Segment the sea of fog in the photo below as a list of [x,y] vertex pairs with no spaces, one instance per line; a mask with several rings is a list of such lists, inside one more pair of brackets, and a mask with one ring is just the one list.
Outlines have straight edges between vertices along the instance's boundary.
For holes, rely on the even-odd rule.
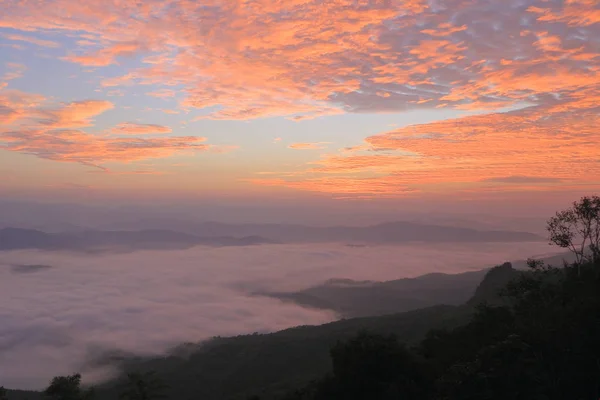
[[195,342],[212,336],[274,331],[302,324],[320,324],[336,319],[332,313],[308,309],[269,298],[250,296],[251,292],[262,290],[292,290],[304,288],[332,278],[347,278],[359,280],[388,280],[434,272],[455,273],[487,267],[506,261],[557,253],[545,243],[520,243],[516,244],[432,245],[353,247],[332,244],[302,245],[270,245],[220,248],[200,247],[182,251],[144,251],[122,254],[85,254],[31,251],[0,252],[0,384],[6,387],[37,389],[44,387],[52,376],[82,372],[89,382],[104,379],[111,371],[91,366],[95,359],[107,351],[118,350],[140,354],[157,354],[183,342]]

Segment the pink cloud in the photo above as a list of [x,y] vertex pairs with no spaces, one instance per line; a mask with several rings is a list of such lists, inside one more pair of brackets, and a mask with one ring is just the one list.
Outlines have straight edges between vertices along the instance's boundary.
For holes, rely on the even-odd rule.
[[[111,130],[112,136],[91,134],[79,129],[91,126],[95,117],[114,107],[111,102],[100,100],[90,100],[78,101],[51,107],[42,107],[45,101],[43,97],[15,91],[0,91],[0,116],[5,124],[0,130],[0,149],[22,153],[57,161],[74,162],[106,169],[101,165],[108,162],[125,163],[150,159],[168,157],[176,153],[205,151],[216,152],[227,152],[232,148],[205,145],[206,138],[193,136],[150,138],[135,137],[132,135],[142,135],[150,133],[170,133],[170,128],[158,125],[129,123],[121,124]],[[127,135],[122,137],[113,134]]]
[[119,134],[135,135],[156,134],[164,134],[169,133],[172,131],[169,127],[160,125],[152,124],[142,124],[127,122],[118,125],[112,129],[112,133]]
[[[66,0],[32,6],[28,1],[12,3],[0,19],[0,26],[26,31],[59,30],[95,46],[95,50],[67,55],[68,60],[86,65],[106,66],[115,63],[120,56],[142,55],[144,66],[105,80],[103,86],[136,85],[162,85],[149,95],[170,96],[175,85],[182,86],[183,106],[193,108],[219,107],[207,119],[248,119],[281,116],[299,120],[345,112],[395,112],[419,108],[452,107],[462,109],[492,109],[522,101],[538,104],[542,95],[552,92],[561,93],[597,82],[596,58],[598,51],[594,37],[600,36],[598,11],[593,1],[572,1],[551,6],[537,0],[494,2],[463,0],[446,0],[434,8],[425,0],[363,3],[347,0],[324,3],[310,0],[268,1],[245,3],[210,0],[201,6],[191,0],[146,3],[124,2],[114,4],[95,1],[86,6]],[[494,24],[481,23],[494,14]]]
[[8,86],[8,82],[15,79],[22,77],[27,68],[24,64],[9,62],[5,64],[7,70],[0,78],[0,90]]
[[415,193],[438,193],[483,191],[549,191],[564,190],[566,186],[600,190],[600,164],[598,160],[600,137],[597,127],[600,122],[598,103],[600,92],[593,98],[591,93],[581,93],[570,100],[577,103],[578,113],[564,112],[564,104],[552,106],[536,106],[506,113],[491,113],[405,127],[365,138],[365,144],[344,150],[337,154],[328,154],[310,163],[306,170],[289,177],[282,173],[275,173],[272,179],[254,179],[253,183],[335,194],[355,194],[363,196],[404,196]]
[[288,146],[288,148],[298,150],[311,150],[324,149],[329,142],[315,142],[313,143],[306,142],[302,143],[293,143]]
[[26,93],[21,91],[5,89],[0,91],[0,132],[2,132],[1,127],[8,127],[16,121],[31,116],[31,114],[36,112],[37,108],[46,100],[43,96],[35,94]]
[[123,163],[155,158],[164,158],[183,151],[207,151],[212,146],[202,143],[207,139],[199,137],[174,137],[145,139],[147,138],[102,138],[79,130],[57,129],[49,131],[39,130],[28,130],[4,132],[0,136],[0,144],[3,143],[3,149],[37,156],[43,158],[58,161],[75,162],[87,165],[98,166],[107,162],[114,162]]
[[[63,0],[36,2],[9,2],[0,19],[0,26],[28,33],[51,30],[67,34],[86,48],[68,54],[67,60],[85,65],[106,66],[119,62],[119,57],[137,55],[142,63],[100,82],[103,87],[143,85],[153,90],[146,95],[165,98],[181,94],[180,107],[212,110],[197,119],[244,120],[281,116],[296,121],[344,113],[397,112],[419,109],[485,110],[486,114],[397,129],[374,135],[348,149],[313,160],[299,176],[280,176],[262,183],[330,193],[365,196],[433,192],[518,189],[551,190],[561,183],[541,179],[552,175],[562,181],[585,186],[598,181],[598,106],[600,98],[600,16],[596,0],[553,2],[538,0],[442,0],[434,3],[424,0],[378,2],[291,0],[282,1],[258,0],[252,2],[175,0],[164,2],[77,2]],[[9,123],[22,123],[33,143],[52,129],[75,130],[91,126],[96,116],[110,108],[110,103],[74,103],[54,109],[32,103],[0,101],[0,118]],[[292,148],[309,149],[320,146],[314,143],[295,143]],[[531,107],[502,114],[499,109]],[[134,150],[122,151],[128,155],[122,159],[134,158]],[[533,177],[526,183],[513,177]],[[40,146],[32,154],[44,156]],[[7,136],[14,144],[19,135]],[[173,142],[153,142],[165,146]]]
[[2,36],[8,40],[24,42],[37,45],[38,46],[52,48],[56,48],[60,47],[60,44],[54,41],[35,38],[34,37],[26,36],[18,34],[2,34]]
[[113,103],[103,100],[84,100],[72,102],[60,107],[51,109],[42,109],[38,110],[39,123],[49,128],[76,128],[92,126],[94,117],[114,107]]
[[138,42],[133,41],[131,42],[118,42],[100,50],[88,54],[78,55],[71,54],[63,58],[66,60],[86,66],[107,66],[116,63],[116,58],[122,56],[130,56],[142,50],[144,46]]

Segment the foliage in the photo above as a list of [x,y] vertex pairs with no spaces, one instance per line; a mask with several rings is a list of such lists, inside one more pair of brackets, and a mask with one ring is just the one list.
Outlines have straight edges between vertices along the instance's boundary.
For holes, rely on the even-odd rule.
[[0,400],[7,400],[8,398],[7,390],[2,386],[0,386]]
[[596,262],[600,261],[600,197],[596,196],[586,196],[577,201],[568,209],[558,212],[548,221],[547,228],[549,235],[550,243],[568,249],[575,254],[577,263],[586,262]]
[[86,390],[81,388],[81,374],[74,374],[76,375],[64,376],[58,376],[53,378],[49,386],[45,389],[44,394],[47,397],[53,400],[89,400],[93,399],[95,393],[93,387]]
[[384,400],[396,398],[401,393],[404,399],[420,399],[425,396],[430,388],[426,383],[429,379],[427,367],[423,361],[398,341],[396,335],[376,335],[363,332],[346,342],[338,342],[331,350],[333,369],[332,373],[317,383],[314,389],[313,399],[322,400],[358,400],[363,399]]
[[501,400],[507,399],[594,400],[600,398],[600,264],[588,263],[577,267],[555,268],[531,262],[532,270],[520,275],[507,286],[503,292],[508,301],[502,306],[479,305],[469,324],[450,330],[432,330],[418,346],[411,350],[384,336],[362,334],[342,344],[337,344],[332,351],[333,371],[303,391],[297,391],[285,400],[362,399]]
[[[330,349],[337,341],[349,339],[362,329],[368,329],[373,333],[386,335],[395,333],[402,342],[417,343],[431,327],[451,327],[459,325],[468,319],[468,314],[452,306],[439,306],[405,313],[385,316],[342,320],[319,326],[301,326],[269,334],[255,334],[226,338],[216,338],[182,351],[183,355],[175,354],[165,357],[131,361],[122,366],[127,372],[156,370],[156,375],[169,385],[165,392],[169,399],[186,400],[247,400],[249,396],[256,395],[262,400],[272,400],[294,389],[303,387],[312,380],[317,379],[331,370]],[[106,387],[98,387],[98,395],[103,400],[116,398],[119,391],[111,384]],[[118,388],[125,382],[117,382]]]
[[123,400],[152,400],[166,398],[165,392],[166,386],[156,375],[157,374],[153,371],[143,373],[137,372],[128,373],[127,378],[127,383],[124,388],[119,397]]

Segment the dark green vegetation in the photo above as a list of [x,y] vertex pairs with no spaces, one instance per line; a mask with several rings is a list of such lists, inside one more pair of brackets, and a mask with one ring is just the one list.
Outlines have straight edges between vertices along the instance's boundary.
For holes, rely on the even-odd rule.
[[81,384],[81,374],[76,374],[71,376],[61,376],[53,378],[49,386],[44,390],[43,395],[47,398],[53,400],[86,400],[94,398],[95,393],[94,388],[82,389]]
[[502,289],[504,305],[479,305],[468,324],[449,330],[431,330],[418,345],[408,348],[399,341],[397,337],[363,333],[351,340],[339,343],[331,349],[332,372],[283,398],[287,400],[430,399],[499,399],[597,400],[600,396],[600,264],[589,263],[557,269],[536,264],[530,272],[521,274]]
[[[122,366],[129,376],[95,389],[96,399],[147,399],[167,398],[181,400],[191,399],[318,400],[389,400],[393,399],[446,400],[495,399],[594,400],[600,399],[600,261],[592,249],[582,252],[578,262],[562,267],[551,267],[531,260],[528,271],[516,271],[508,263],[490,270],[469,300],[461,306],[436,306],[399,314],[344,320],[316,327],[299,327],[267,335],[248,335],[231,338],[216,338],[203,344],[182,346],[172,355],[159,359],[125,361]],[[563,232],[559,246],[570,249],[577,236],[568,234],[574,223],[583,223],[580,235],[587,236],[590,246],[598,246],[600,227],[600,200],[593,198],[589,209],[573,218],[559,213],[549,224],[550,239],[554,242],[556,232]],[[62,396],[53,392],[53,398],[59,400],[84,399],[90,392],[68,389]],[[69,382],[74,377],[60,377]]]

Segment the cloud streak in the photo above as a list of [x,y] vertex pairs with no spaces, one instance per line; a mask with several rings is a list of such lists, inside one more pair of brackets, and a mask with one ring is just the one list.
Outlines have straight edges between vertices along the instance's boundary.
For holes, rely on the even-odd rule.
[[42,39],[34,38],[35,37],[26,36],[18,34],[3,34],[2,36],[6,39],[12,41],[23,42],[32,44],[43,47],[52,48],[56,48],[60,47],[60,44],[54,41]]
[[120,124],[111,130],[113,133],[118,134],[143,135],[148,134],[164,134],[169,133],[172,131],[170,127],[154,124],[145,124],[131,123],[129,122]]
[[293,143],[288,146],[288,148],[296,150],[318,150],[326,148],[328,143],[330,142],[299,142],[297,143]]
[[9,81],[22,77],[27,68],[23,64],[8,62],[10,63],[6,63],[6,71],[0,78],[0,90],[1,90],[8,86]]

